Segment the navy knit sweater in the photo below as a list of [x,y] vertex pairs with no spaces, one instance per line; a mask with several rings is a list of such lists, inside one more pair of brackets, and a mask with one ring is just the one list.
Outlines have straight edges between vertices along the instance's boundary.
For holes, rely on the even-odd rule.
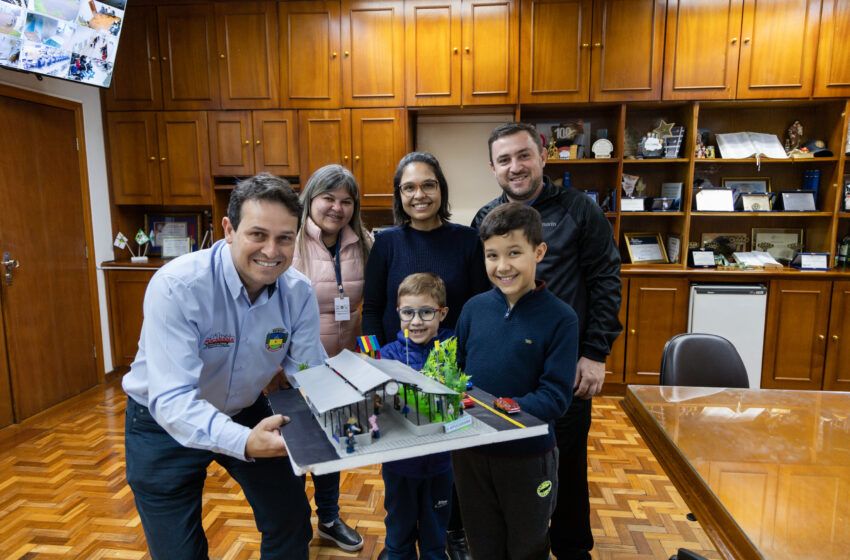
[[446,285],[449,311],[441,326],[453,329],[462,308],[469,298],[490,288],[484,267],[483,253],[476,231],[471,228],[451,223],[446,223],[440,227],[429,231],[417,230],[407,225],[392,228],[377,235],[367,263],[365,278],[362,329],[364,335],[377,335],[382,344],[393,341],[400,328],[400,321],[396,311],[398,287],[405,277],[413,273],[430,272],[439,275]]
[[503,294],[496,288],[474,297],[464,306],[456,328],[458,339],[458,363],[471,378],[476,386],[496,396],[513,398],[523,410],[550,424],[548,435],[479,447],[475,449],[488,455],[511,456],[528,456],[543,453],[555,446],[553,426],[555,420],[565,413],[571,401],[575,376],[578,344],[578,319],[572,308],[554,295],[539,281],[537,288],[523,295],[511,309]]

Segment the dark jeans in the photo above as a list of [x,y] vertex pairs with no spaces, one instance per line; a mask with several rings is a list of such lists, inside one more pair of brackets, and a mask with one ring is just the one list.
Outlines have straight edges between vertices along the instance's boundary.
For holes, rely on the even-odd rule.
[[559,491],[557,505],[551,520],[550,533],[552,552],[558,560],[587,560],[591,558],[589,551],[595,546],[590,525],[590,515],[589,492],[587,478],[587,441],[591,422],[592,400],[574,398],[571,405],[565,415],[556,421],[555,430],[558,448],[560,452],[559,479]]
[[[312,530],[309,518],[310,510],[304,489],[304,478],[295,476],[286,457],[263,459],[247,462],[214,452],[184,447],[171,437],[151,416],[147,408],[128,398],[125,423],[126,472],[128,482],[134,494],[136,507],[141,519],[151,556],[154,560],[203,559],[208,558],[208,546],[202,525],[202,494],[207,466],[213,461],[219,462],[240,485],[254,512],[257,528],[262,534],[261,554],[263,559],[307,559]],[[262,395],[252,406],[240,412],[232,420],[251,428],[271,413],[267,399]]]
[[316,510],[318,518],[321,523],[330,523],[338,518],[340,509],[338,504],[339,498],[340,472],[336,472],[323,475],[311,475],[315,490],[314,495]]
[[388,560],[417,560],[416,546],[418,541],[419,560],[446,560],[446,536],[451,511],[452,483],[453,479],[451,470],[431,477],[423,478],[409,477],[393,473],[383,469],[382,474],[385,486],[386,531],[385,546]]

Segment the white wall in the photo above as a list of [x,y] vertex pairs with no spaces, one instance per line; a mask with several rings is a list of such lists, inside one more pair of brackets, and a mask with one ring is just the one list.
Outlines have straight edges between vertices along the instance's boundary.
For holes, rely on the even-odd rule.
[[[85,144],[94,244],[94,256],[96,264],[113,259],[111,222],[103,131],[99,88],[48,77],[40,81],[34,75],[16,72],[0,68],[0,83],[80,103],[83,109]],[[97,276],[98,300],[100,315],[104,364],[107,373],[112,369],[105,281],[103,272],[98,269]],[[7,137],[14,134],[7,131]]]
[[512,114],[472,115],[422,115],[417,118],[416,139],[416,150],[432,153],[439,161],[449,185],[449,199],[452,216],[451,221],[468,226],[480,207],[502,193],[489,166],[489,158],[487,140],[493,129],[501,123],[514,121]]

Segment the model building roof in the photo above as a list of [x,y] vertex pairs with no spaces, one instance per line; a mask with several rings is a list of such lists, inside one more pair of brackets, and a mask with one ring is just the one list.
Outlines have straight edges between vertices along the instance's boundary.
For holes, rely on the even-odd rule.
[[322,413],[359,402],[363,400],[363,395],[327,366],[321,365],[294,374],[295,379],[318,413]]

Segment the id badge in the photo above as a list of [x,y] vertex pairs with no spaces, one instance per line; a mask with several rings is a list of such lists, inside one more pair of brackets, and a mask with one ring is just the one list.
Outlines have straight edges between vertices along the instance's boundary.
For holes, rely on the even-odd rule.
[[350,301],[348,297],[338,297],[334,299],[335,321],[346,321],[350,320]]

